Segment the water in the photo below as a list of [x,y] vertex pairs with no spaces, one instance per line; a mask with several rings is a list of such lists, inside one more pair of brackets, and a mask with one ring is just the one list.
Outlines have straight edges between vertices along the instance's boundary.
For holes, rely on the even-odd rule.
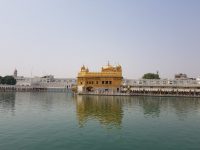
[[47,93],[0,93],[0,150],[83,150],[122,150],[147,150],[181,150],[200,149],[200,99],[194,98],[140,97],[84,96],[74,96],[70,93]]

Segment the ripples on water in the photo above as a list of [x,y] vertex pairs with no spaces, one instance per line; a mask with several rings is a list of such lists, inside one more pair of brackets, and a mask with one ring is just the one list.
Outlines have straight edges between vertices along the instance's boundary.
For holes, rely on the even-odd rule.
[[47,150],[64,149],[114,149],[138,149],[136,150],[150,149],[154,150],[159,149],[179,149],[183,150],[192,149],[200,149],[200,99],[196,98],[156,97],[135,97],[91,96],[74,96],[71,92],[65,93],[41,92],[43,93],[0,93],[0,150],[40,150],[49,149]]

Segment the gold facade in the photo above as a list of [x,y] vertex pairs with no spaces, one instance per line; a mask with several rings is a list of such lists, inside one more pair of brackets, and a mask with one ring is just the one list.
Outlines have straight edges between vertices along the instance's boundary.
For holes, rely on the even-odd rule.
[[89,69],[84,66],[81,67],[81,71],[78,74],[77,80],[78,90],[79,93],[84,92],[118,92],[122,83],[122,78],[123,80],[122,73],[122,69],[120,65],[116,66],[111,66],[108,62],[108,65],[101,68],[101,72],[90,72]]

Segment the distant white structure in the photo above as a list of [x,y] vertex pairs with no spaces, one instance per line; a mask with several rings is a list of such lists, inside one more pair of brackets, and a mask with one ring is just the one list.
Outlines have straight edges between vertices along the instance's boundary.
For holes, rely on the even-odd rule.
[[200,83],[200,76],[196,79],[198,83],[199,85]]
[[30,78],[25,77],[21,76],[19,76],[15,77],[15,78],[17,82],[16,85],[19,86],[31,86],[31,83],[32,79]]
[[178,73],[180,74],[175,74],[175,79],[180,79],[180,80],[184,79],[188,79],[187,75],[182,73]]
[[[124,79],[123,84],[123,85],[132,86],[193,86],[198,85],[198,84],[197,80],[189,79]],[[200,80],[199,81],[200,83]]]
[[47,76],[39,77],[34,77],[32,78],[20,76],[15,77],[15,78],[17,81],[16,85],[19,86],[40,86],[45,87],[49,89],[71,89],[73,85],[77,84],[76,83],[76,79],[70,78],[54,78],[54,76],[52,75],[45,75]]
[[58,88],[67,89],[71,89],[73,85],[77,84],[76,83],[76,79],[68,78],[54,78],[54,76],[52,75],[46,75],[48,76],[41,77],[39,83],[42,86],[49,88]]

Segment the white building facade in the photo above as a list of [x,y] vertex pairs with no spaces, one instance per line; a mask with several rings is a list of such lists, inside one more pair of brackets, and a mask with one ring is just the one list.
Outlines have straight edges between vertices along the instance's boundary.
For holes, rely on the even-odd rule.
[[20,78],[19,76],[15,78],[17,82],[16,85],[19,86],[37,86],[46,87],[48,89],[71,89],[76,83],[76,79],[70,78],[54,78],[54,76],[50,75],[42,77],[36,77],[30,78],[21,76]]
[[123,85],[132,86],[195,86],[199,84],[200,80],[199,78],[199,83],[197,80],[187,79],[181,80],[183,79],[124,79],[123,84]]

